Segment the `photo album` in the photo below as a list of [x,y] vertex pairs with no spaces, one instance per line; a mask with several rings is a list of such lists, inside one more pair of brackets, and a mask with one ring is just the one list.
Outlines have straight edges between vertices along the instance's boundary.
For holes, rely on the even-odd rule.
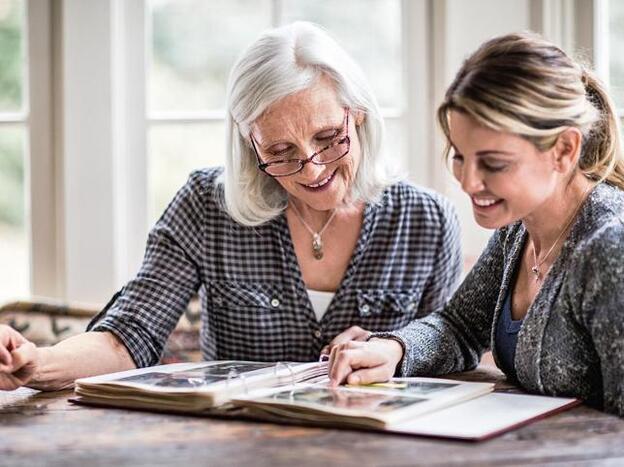
[[330,387],[326,362],[281,362],[213,361],[206,362],[162,365],[76,380],[74,402],[80,404],[215,416],[238,417],[275,422],[374,430],[396,433],[474,440],[487,439],[533,420],[578,404],[575,399],[568,399],[493,392],[493,383],[468,382],[437,378],[396,378],[384,383]]

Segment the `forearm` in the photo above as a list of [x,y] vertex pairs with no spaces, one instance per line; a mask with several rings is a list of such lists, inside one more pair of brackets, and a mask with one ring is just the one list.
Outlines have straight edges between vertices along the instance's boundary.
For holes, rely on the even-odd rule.
[[89,332],[74,336],[63,341],[52,347],[37,348],[37,369],[33,378],[26,386],[36,389],[50,391],[63,389],[73,386],[75,379],[107,373],[122,371],[135,368],[133,360],[125,347],[111,332]]

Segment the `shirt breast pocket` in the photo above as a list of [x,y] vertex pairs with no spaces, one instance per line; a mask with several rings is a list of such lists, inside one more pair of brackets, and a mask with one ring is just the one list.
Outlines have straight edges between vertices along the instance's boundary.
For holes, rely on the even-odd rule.
[[285,293],[279,284],[252,282],[228,281],[221,281],[210,284],[210,299],[211,311],[209,315],[210,327],[216,331],[217,351],[219,358],[248,360],[272,360],[279,357],[284,346],[285,335],[292,326],[292,318],[287,309]]
[[404,326],[417,317],[421,295],[421,292],[417,290],[408,290],[365,289],[367,290],[357,290],[356,295],[356,315],[360,326],[367,330],[375,332],[395,330]]

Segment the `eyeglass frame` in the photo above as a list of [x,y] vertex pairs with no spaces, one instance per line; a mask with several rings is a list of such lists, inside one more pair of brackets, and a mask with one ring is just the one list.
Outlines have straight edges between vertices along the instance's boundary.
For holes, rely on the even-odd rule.
[[[270,162],[263,162],[256,146],[256,142],[252,132],[250,132],[250,138],[257,160],[257,167],[267,175],[276,178],[290,176],[299,173],[304,169],[305,165],[311,162],[316,165],[327,165],[337,161],[345,157],[350,151],[349,120],[349,108],[345,108],[345,115],[342,128],[345,130],[345,136],[333,142],[304,159],[287,159]],[[337,145],[345,143],[347,144],[347,149],[343,155],[329,162],[318,162],[313,159],[323,152]],[[289,162],[295,162],[296,160],[300,165],[299,169],[291,173],[280,175],[269,174],[266,170],[269,166]]]

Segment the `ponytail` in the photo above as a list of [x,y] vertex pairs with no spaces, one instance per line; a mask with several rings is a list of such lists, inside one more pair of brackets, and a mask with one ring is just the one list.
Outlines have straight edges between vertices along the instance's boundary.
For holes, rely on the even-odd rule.
[[619,119],[615,111],[615,107],[604,86],[591,71],[583,68],[582,73],[582,80],[585,86],[587,98],[599,113],[599,117],[584,139],[579,167],[582,172],[592,180],[605,181],[612,185],[624,190],[624,159],[622,153],[622,145]]

